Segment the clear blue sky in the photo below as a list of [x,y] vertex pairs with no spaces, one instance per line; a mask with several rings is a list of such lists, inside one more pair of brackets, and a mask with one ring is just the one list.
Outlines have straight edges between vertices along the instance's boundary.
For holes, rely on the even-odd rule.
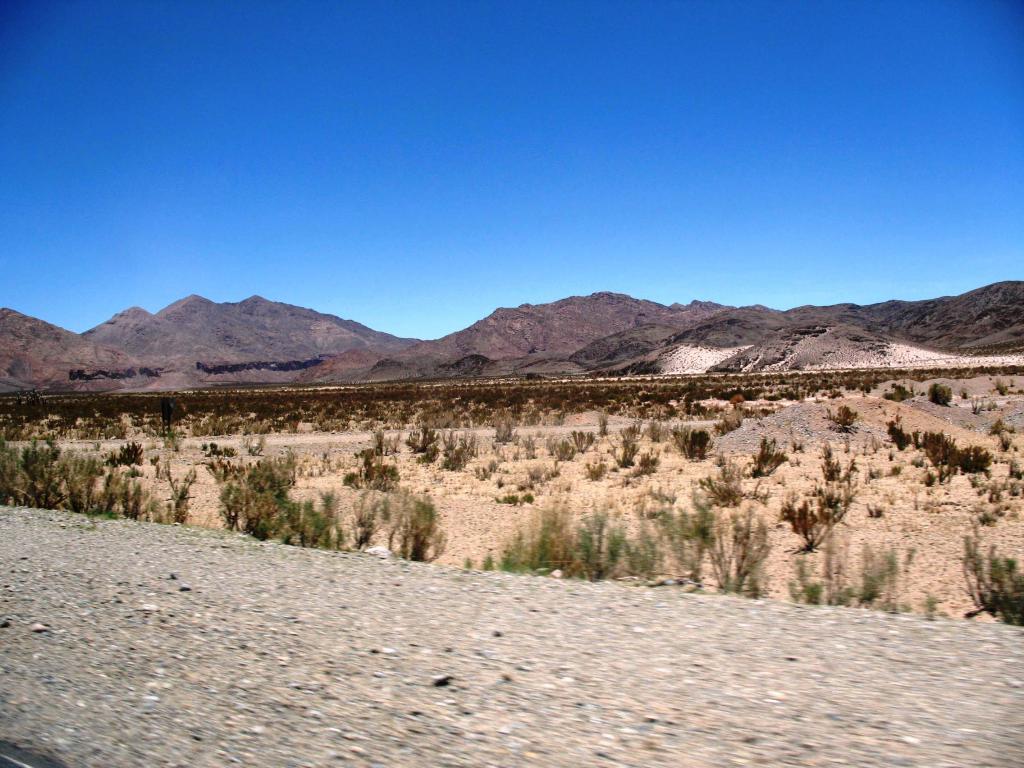
[[1024,2],[639,2],[223,2],[2,2],[0,6],[0,303],[80,332],[132,304],[155,310],[191,292],[226,301],[257,294],[342,315],[388,332],[430,338],[464,327],[495,308],[608,289],[665,302],[701,299],[777,306],[940,296],[1005,279],[1024,279]]

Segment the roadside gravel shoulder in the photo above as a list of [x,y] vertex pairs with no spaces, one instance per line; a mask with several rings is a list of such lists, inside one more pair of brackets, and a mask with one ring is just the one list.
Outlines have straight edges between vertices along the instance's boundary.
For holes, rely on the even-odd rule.
[[647,766],[794,765],[1024,766],[1024,630],[1006,626],[690,594],[668,588],[650,589],[478,572],[262,543],[221,531],[102,520],[55,512],[0,507],[0,739],[72,766],[363,766],[614,765]]

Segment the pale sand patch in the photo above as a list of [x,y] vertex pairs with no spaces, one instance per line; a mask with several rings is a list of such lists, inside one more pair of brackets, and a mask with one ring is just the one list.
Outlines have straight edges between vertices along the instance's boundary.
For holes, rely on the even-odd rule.
[[900,343],[888,343],[882,351],[870,349],[846,350],[830,356],[818,363],[804,366],[808,370],[831,370],[849,368],[903,368],[928,366],[961,368],[968,367],[1024,365],[1024,354],[988,355],[953,355]]
[[662,359],[662,374],[673,375],[705,372],[711,367],[739,352],[749,349],[749,346],[714,348],[702,346],[681,345]]

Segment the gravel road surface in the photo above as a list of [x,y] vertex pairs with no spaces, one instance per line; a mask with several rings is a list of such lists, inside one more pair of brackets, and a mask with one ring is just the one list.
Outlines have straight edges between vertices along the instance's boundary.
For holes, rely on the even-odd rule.
[[354,554],[303,550],[216,531],[102,520],[54,512],[0,508],[0,740],[67,766],[697,766],[749,765],[878,766],[1024,766],[1024,630],[1005,626],[684,593],[673,587],[648,588],[463,571]]

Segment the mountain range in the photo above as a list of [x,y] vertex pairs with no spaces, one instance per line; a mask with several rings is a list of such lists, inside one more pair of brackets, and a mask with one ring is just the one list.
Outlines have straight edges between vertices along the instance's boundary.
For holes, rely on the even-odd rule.
[[435,340],[400,338],[339,317],[255,296],[240,302],[218,303],[191,295],[155,313],[133,306],[80,335],[10,309],[0,309],[0,391],[37,387],[50,390],[167,389],[235,384],[359,382],[451,377],[658,374],[827,368],[904,367],[922,364],[1024,364],[1024,280],[991,284],[957,296],[918,301],[889,301],[868,305],[803,306],[783,311],[761,306],[733,307],[705,301],[665,305],[609,291],[498,310],[464,329]]

